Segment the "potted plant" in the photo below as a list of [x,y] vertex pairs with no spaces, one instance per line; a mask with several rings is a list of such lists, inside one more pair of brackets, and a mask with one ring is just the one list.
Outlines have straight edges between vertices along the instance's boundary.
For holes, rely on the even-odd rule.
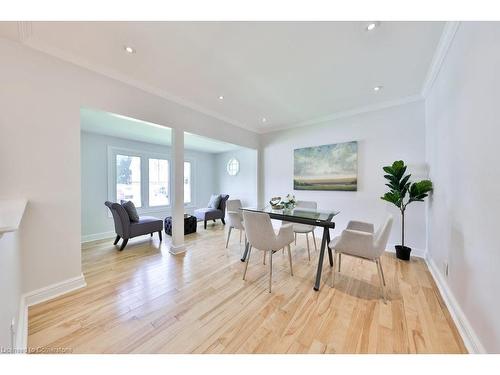
[[[408,205],[413,202],[423,202],[428,193],[432,191],[433,188],[431,180],[423,180],[416,182],[410,182],[410,174],[405,175],[407,167],[402,160],[394,162],[391,166],[386,166],[382,168],[387,174],[383,176],[388,180],[387,186],[389,187],[390,191],[380,198],[397,206],[401,213],[402,223],[402,240],[401,245],[396,245],[396,255],[398,259],[406,260],[410,259],[411,248],[405,246],[405,212]],[[406,197],[408,193],[408,198]]]

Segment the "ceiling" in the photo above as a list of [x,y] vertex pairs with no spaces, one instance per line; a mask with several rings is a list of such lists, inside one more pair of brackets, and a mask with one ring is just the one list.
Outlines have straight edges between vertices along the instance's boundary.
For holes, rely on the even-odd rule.
[[[419,96],[444,27],[444,22],[382,22],[372,31],[366,31],[367,22],[338,22],[28,22],[0,22],[0,36],[17,39],[33,47],[101,72],[113,72],[114,77],[123,77],[172,100],[230,123],[259,132],[265,132],[280,128],[309,124],[338,114]],[[134,47],[135,53],[126,53],[124,46]],[[374,86],[384,86],[378,93],[373,90]]]
[[[163,126],[111,113],[84,108],[80,112],[81,130],[92,133],[149,143],[168,146],[171,146],[171,129]],[[184,145],[186,149],[211,153],[219,153],[237,150],[243,147],[232,144],[185,132],[184,141]]]

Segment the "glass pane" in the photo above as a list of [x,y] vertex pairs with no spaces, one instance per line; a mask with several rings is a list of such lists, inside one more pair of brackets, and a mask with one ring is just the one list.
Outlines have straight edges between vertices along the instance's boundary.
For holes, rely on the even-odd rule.
[[321,222],[330,222],[340,211],[332,210],[308,209],[302,207],[288,210],[289,209],[274,209],[270,206],[267,206],[263,208],[244,208],[244,210],[254,211],[261,212],[265,212],[271,214],[272,218],[277,218],[282,219],[286,221],[286,217],[292,218],[293,217],[303,219],[320,221]]
[[184,203],[191,203],[191,162],[184,162]]
[[160,159],[149,159],[149,207],[158,206],[162,206],[170,204],[169,197],[169,169],[168,160]]
[[141,207],[141,172],[140,157],[121,155],[116,155],[116,193],[117,201],[124,200],[129,200],[133,202],[136,207]]

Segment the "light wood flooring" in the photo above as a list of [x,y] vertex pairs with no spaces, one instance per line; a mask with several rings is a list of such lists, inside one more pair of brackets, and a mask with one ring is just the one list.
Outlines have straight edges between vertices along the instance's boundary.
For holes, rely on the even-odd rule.
[[158,238],[141,237],[130,241],[126,249],[121,253],[112,244],[113,239],[85,244],[82,249],[83,269],[88,286],[53,300],[29,308],[29,347],[69,348],[73,353],[465,353],[466,350],[424,261],[415,257],[409,262],[398,261],[393,254],[387,253],[382,259],[387,283],[388,299],[387,305],[381,300],[376,267],[373,263],[345,256],[342,260],[342,272],[336,276],[336,285],[334,289],[329,286],[330,268],[326,256],[321,289],[318,293],[312,290],[318,256],[311,245],[311,263],[307,259],[305,236],[300,235],[297,246],[292,246],[294,277],[290,276],[287,254],[275,253],[272,292],[268,294],[268,266],[262,265],[262,252],[253,250],[246,281],[242,280],[244,265],[239,259],[243,250],[237,231],[233,231],[229,249],[225,249],[225,229],[221,224],[209,225],[206,231],[199,225],[197,234],[186,236],[189,251],[184,255],[174,256],[168,253],[169,236],[164,235],[164,242],[160,245]]

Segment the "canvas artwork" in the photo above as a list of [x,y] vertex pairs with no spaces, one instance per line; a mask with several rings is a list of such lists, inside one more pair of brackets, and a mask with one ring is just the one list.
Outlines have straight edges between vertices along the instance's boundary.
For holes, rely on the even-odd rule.
[[357,191],[357,141],[325,145],[296,149],[294,151],[294,190],[318,190],[341,191]]

